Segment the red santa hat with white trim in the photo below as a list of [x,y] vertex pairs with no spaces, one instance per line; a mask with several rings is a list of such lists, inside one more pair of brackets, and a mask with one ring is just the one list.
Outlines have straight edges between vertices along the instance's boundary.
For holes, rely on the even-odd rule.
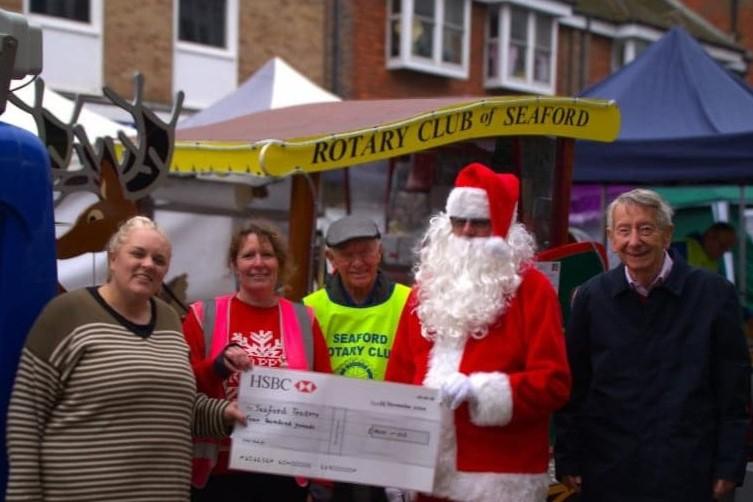
[[496,173],[486,166],[479,163],[472,163],[460,169],[455,182],[455,187],[449,194],[446,205],[446,212],[451,217],[471,219],[490,219],[492,226],[492,235],[505,239],[512,224],[516,218],[519,193],[519,180],[515,175],[503,173]]

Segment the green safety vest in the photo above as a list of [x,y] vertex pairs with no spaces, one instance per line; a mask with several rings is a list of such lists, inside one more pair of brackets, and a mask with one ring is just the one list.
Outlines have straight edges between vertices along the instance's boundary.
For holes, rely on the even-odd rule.
[[340,305],[331,301],[325,289],[321,289],[304,298],[304,304],[313,308],[327,344],[332,368],[334,373],[350,377],[366,379],[383,380],[388,360],[401,314],[410,292],[410,288],[401,284],[396,284],[389,299],[381,304],[368,307],[352,307]]
[[691,237],[685,239],[687,250],[687,261],[690,265],[708,270],[714,272],[719,272],[719,263],[716,261],[709,258],[706,253],[701,244],[697,239]]

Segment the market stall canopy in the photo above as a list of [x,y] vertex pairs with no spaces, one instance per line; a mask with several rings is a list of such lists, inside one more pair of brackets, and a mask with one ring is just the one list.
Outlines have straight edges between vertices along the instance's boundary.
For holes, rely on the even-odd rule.
[[518,96],[488,98],[458,97],[415,99],[349,101],[309,104],[255,113],[211,125],[177,131],[172,170],[182,172],[211,172],[282,176],[297,171],[314,172],[371,162],[470,139],[508,135],[547,135],[599,141],[612,141],[618,136],[621,114],[613,101],[554,97]]
[[205,109],[178,123],[178,129],[191,128],[224,121],[244,115],[261,111],[310,103],[340,101],[339,97],[324,90],[278,57],[274,57],[269,60],[247,80],[231,93]]
[[[113,138],[118,138],[118,131],[123,131],[127,136],[132,137],[136,136],[136,130],[131,127],[116,122],[104,116],[89,110],[84,106],[76,122],[83,126],[88,135],[92,140],[98,137],[109,136]],[[74,109],[74,102],[51,90],[45,86],[42,105],[63,122],[69,121]],[[18,108],[9,101],[4,112],[0,117],[0,121],[5,122],[24,129],[36,134],[38,133],[34,118],[28,113]],[[27,85],[13,93],[30,106],[34,106],[35,90],[35,85]]]
[[616,141],[608,145],[582,141],[576,143],[573,181],[579,183],[622,183],[626,184],[689,183],[726,183],[749,182],[753,177],[753,91],[744,83],[731,75],[708,55],[700,45],[681,28],[674,28],[627,66],[582,93],[584,97],[616,100],[622,113],[622,129]]

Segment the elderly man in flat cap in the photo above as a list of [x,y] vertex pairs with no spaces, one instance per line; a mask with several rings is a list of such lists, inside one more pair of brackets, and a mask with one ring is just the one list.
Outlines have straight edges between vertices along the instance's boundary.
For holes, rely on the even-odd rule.
[[304,298],[304,303],[313,308],[327,342],[333,371],[338,374],[358,378],[382,380],[384,375],[398,322],[410,290],[407,286],[393,282],[379,268],[382,256],[382,249],[379,230],[376,224],[366,217],[350,215],[331,223],[326,235],[326,256],[334,270],[324,287]]
[[[382,256],[382,248],[379,229],[373,221],[366,217],[351,215],[333,222],[326,233],[326,257],[335,271],[328,279],[325,287],[304,298],[304,303],[313,308],[327,343],[333,372],[344,376],[366,379],[383,380],[398,323],[410,292],[410,288],[392,281],[379,268]],[[337,484],[334,500],[376,501],[385,500],[384,490],[372,487]]]

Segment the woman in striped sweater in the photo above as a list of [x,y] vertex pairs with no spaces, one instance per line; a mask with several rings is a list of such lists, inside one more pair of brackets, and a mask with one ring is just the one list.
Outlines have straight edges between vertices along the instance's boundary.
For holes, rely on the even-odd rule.
[[178,317],[169,306],[155,298],[170,263],[171,247],[166,237],[149,218],[133,217],[122,226],[108,244],[109,278],[104,285],[63,294],[50,301],[34,324],[22,352],[8,414],[7,432],[10,467],[7,500],[82,501],[125,500],[183,501],[189,499],[192,447],[191,434],[224,437],[230,424],[245,419],[235,403],[198,395]]

